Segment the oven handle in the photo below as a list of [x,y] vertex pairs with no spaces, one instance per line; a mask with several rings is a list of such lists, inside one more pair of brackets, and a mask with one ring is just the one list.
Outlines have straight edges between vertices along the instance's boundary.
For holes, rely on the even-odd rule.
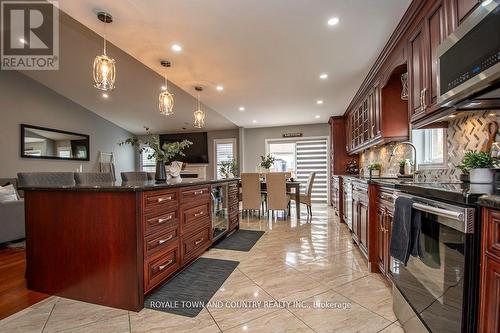
[[431,206],[418,203],[413,203],[412,207],[419,210],[430,213],[440,216],[450,218],[455,220],[462,221],[464,220],[464,214],[460,212],[457,212],[444,209]]

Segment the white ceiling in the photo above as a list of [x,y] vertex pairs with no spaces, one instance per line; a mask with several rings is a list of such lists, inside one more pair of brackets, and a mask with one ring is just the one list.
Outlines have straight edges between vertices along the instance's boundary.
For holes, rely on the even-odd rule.
[[[205,103],[237,125],[243,127],[255,127],[326,122],[329,116],[342,114],[411,1],[407,0],[162,0],[138,1],[134,0],[59,0],[60,9],[101,35],[104,27],[94,14],[103,10],[112,13],[115,22],[107,26],[107,36],[110,41],[158,73],[164,73],[164,69],[157,63],[159,59],[166,58],[172,61],[173,67],[168,70],[169,79],[192,95],[193,86],[200,83],[206,87],[202,97]],[[340,23],[332,27],[325,23],[332,16],[340,17]],[[183,46],[182,52],[176,53],[169,48],[174,42]],[[324,81],[319,79],[319,73],[329,73],[329,78]],[[223,93],[215,90],[217,83],[225,87]],[[325,100],[321,107],[315,103],[319,99]],[[246,112],[239,112],[239,106],[245,106]]]

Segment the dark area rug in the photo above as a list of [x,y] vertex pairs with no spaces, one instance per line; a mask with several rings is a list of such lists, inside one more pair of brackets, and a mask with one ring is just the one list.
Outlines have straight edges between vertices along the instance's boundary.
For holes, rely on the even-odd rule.
[[145,299],[144,306],[149,309],[190,317],[196,317],[238,265],[240,263],[235,261],[205,258],[199,258],[188,267],[172,279],[154,291]]
[[248,252],[262,236],[265,232],[264,231],[246,230],[239,229],[233,233],[212,247],[219,249],[242,251]]

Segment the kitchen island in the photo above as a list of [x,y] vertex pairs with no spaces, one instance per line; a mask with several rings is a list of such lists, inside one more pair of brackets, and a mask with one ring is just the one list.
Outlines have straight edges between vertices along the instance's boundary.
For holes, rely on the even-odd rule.
[[227,182],[227,206],[230,232],[239,226],[238,203],[238,180],[185,180],[177,182],[157,183],[153,181],[102,183],[91,185],[24,187],[25,197],[26,226],[27,284],[31,290],[97,304],[135,311],[140,311],[143,307],[144,296],[176,274],[197,258],[212,245],[212,187]]

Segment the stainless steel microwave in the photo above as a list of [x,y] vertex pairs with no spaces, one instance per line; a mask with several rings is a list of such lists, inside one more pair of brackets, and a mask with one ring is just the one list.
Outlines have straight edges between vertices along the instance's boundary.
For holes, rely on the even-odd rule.
[[440,44],[437,50],[438,54],[438,72],[439,92],[437,100],[438,104],[444,107],[465,105],[462,102],[474,99],[475,95],[483,94],[489,90],[497,90],[500,79],[500,0],[494,0],[489,2],[485,1],[446,39]]

